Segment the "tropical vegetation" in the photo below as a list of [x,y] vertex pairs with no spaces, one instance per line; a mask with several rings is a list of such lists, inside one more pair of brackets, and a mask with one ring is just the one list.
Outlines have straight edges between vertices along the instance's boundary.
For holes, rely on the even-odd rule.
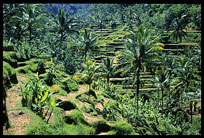
[[201,4],[127,4],[123,3],[117,4],[53,4],[3,3],[3,99],[3,135],[10,135],[124,135],[201,135],[201,12]]

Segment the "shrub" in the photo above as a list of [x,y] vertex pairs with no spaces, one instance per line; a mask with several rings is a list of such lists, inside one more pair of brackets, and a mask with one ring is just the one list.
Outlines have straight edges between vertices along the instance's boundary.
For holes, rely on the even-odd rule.
[[3,41],[3,50],[6,51],[13,51],[14,49],[13,44],[10,43],[9,45],[4,39]]
[[78,109],[77,105],[72,101],[61,101],[58,106],[59,107],[65,110],[69,110]]
[[53,59],[51,59],[51,60],[46,66],[47,70],[46,68],[46,73],[47,73],[44,79],[44,81],[45,81],[47,85],[52,86],[54,84],[61,84],[61,83],[58,78],[59,78],[59,76],[57,72],[56,71],[54,62],[53,64]]
[[33,62],[32,62],[28,64],[30,66],[27,66],[27,70],[29,70],[33,72],[34,73],[38,72],[37,64],[36,64]]
[[135,134],[134,130],[132,126],[126,122],[115,122],[115,124],[111,125],[111,130],[114,130],[116,133],[116,135],[134,135]]
[[27,130],[26,129],[26,134],[29,135],[56,135],[57,133],[55,129],[50,126],[50,124],[47,124],[43,122],[41,122],[36,124],[34,123],[33,125],[29,126]]
[[110,131],[110,127],[105,120],[101,120],[103,121],[99,121],[94,124],[94,125],[96,129],[96,134],[98,134],[102,132],[106,132]]
[[80,84],[84,84],[87,83],[87,79],[83,77],[83,74],[81,73],[75,73],[72,78],[73,80]]
[[62,61],[64,66],[65,72],[72,75],[76,72],[77,66],[75,58],[71,55],[72,54],[68,52],[68,54],[67,52],[63,61]]
[[95,129],[92,127],[87,126],[87,125],[80,124],[76,126],[77,131],[78,135],[94,135],[95,133]]
[[63,89],[67,91],[67,92],[76,91],[78,90],[78,84],[73,80],[69,78],[63,82]]
[[[2,116],[3,120],[2,118],[3,122],[2,120],[3,123],[3,127],[4,125],[7,130],[10,126],[10,124],[7,111],[6,105],[6,101],[7,93],[8,89],[7,86],[3,86],[3,118]],[[6,82],[6,80],[3,80],[3,84],[7,83]]]
[[74,109],[71,114],[65,115],[64,118],[65,122],[69,124],[73,124],[76,125],[80,124],[89,125],[87,121],[85,119],[81,111],[80,111],[76,109]]
[[45,73],[45,66],[43,61],[41,59],[39,62],[38,60],[37,68],[37,72],[39,72],[39,74]]
[[59,95],[63,96],[67,96],[67,92],[65,90],[60,87],[59,94]]

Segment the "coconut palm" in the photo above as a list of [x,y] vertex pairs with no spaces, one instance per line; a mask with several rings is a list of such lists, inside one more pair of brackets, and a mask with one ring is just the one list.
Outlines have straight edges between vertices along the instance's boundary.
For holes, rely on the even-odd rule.
[[[175,59],[170,58],[167,56],[168,54],[161,53],[161,55],[159,55],[159,57],[157,61],[158,64],[157,64],[155,68],[155,72],[153,73],[155,73],[153,83],[156,87],[160,88],[162,93],[162,109],[163,107],[163,103],[164,91],[166,91],[166,99],[167,105],[166,103],[166,108],[168,108],[168,102],[170,94],[170,88],[171,80],[171,76],[172,78],[175,72]],[[158,99],[159,97],[159,90],[158,92]]]
[[42,4],[24,4],[26,5],[22,5],[21,8],[23,11],[23,16],[20,18],[17,19],[21,20],[21,23],[26,26],[26,31],[28,31],[29,40],[29,44],[32,49],[33,46],[31,44],[32,41],[35,36],[36,28],[40,27],[39,26],[39,22],[42,17],[42,16],[41,12],[44,7]]
[[[194,67],[191,61],[188,57],[184,56],[180,58],[180,63],[176,70],[176,76],[173,80],[174,84],[173,86],[173,90],[175,94],[174,95],[176,96],[177,104],[179,104],[179,107],[186,106],[185,100],[190,102],[189,104],[191,108],[192,106],[192,98],[190,99],[188,95],[189,95],[189,91],[190,93],[194,92],[193,93],[197,90],[198,86],[195,87],[196,84],[194,83],[201,82],[196,80],[197,75],[196,73],[198,69]],[[192,107],[191,109],[191,117],[192,115]],[[189,99],[191,100],[188,100]]]
[[113,64],[113,62],[114,58],[106,57],[106,59],[104,59],[104,61],[101,67],[102,67],[102,69],[105,74],[107,81],[108,87],[109,89],[109,85],[110,77],[114,75],[115,67]]
[[81,34],[80,40],[82,45],[81,46],[81,51],[83,51],[85,59],[85,63],[86,62],[87,54],[98,49],[99,47],[97,46],[98,42],[97,43],[97,38],[96,34],[93,33],[95,32],[88,31],[86,28],[83,33],[82,31]]
[[[58,39],[59,43],[58,55],[58,57],[60,53],[63,45],[63,43],[66,39],[68,35],[68,34],[72,34],[73,33],[78,32],[79,26],[78,22],[77,24],[74,18],[70,18],[69,14],[67,13],[62,9],[58,11],[58,13],[57,17],[53,16],[55,15],[51,13],[51,15],[53,18],[54,19],[50,20],[50,25],[52,26],[48,27],[49,31],[54,33]],[[58,37],[59,35],[59,39]]]
[[122,75],[123,75],[129,71],[133,71],[133,86],[137,85],[136,86],[136,89],[135,98],[137,102],[137,115],[138,113],[138,100],[139,96],[140,76],[140,72],[143,71],[141,70],[146,71],[146,68],[145,63],[149,62],[157,57],[155,54],[155,51],[159,49],[162,49],[163,44],[157,42],[159,39],[159,37],[156,37],[156,38],[152,40],[150,30],[147,29],[142,25],[138,27],[138,31],[135,33],[131,31],[131,36],[125,40],[125,49],[116,53],[117,57],[121,57],[120,56],[125,59],[125,62],[122,63],[118,66],[122,66]]
[[[161,88],[162,98],[162,110],[163,108],[163,103],[164,93],[165,89],[169,87],[170,81],[170,75],[168,71],[165,66],[160,66],[161,69],[156,73],[154,80],[154,84],[159,88]],[[159,94],[158,97],[159,99]]]
[[[183,27],[180,23],[179,25],[179,21],[175,20],[173,23],[173,29],[174,29],[172,33],[170,35],[170,39],[176,42],[177,44],[179,39],[180,44],[181,43],[183,38],[185,38],[187,34],[185,34],[187,33],[183,31],[184,28]],[[178,44],[177,46],[177,56],[178,54]]]
[[4,4],[3,7],[3,27],[4,35],[8,37],[6,38],[10,41],[11,39],[15,45],[15,40],[17,41],[17,45],[19,45],[20,39],[22,34],[25,30],[25,26],[23,24],[21,20],[22,18],[23,12],[22,7],[25,5],[21,4]]

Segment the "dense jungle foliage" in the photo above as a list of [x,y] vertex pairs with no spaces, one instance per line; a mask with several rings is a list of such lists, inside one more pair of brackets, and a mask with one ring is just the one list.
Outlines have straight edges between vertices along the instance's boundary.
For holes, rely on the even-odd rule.
[[[25,135],[201,135],[201,4],[83,4],[11,4],[3,3],[3,10],[3,119],[4,135],[10,134],[15,135],[16,124],[12,121],[26,115],[35,122],[22,125],[27,129],[21,133]],[[12,94],[21,99],[16,103],[9,102]],[[15,110],[20,113],[16,116],[12,116]],[[9,104],[15,104],[16,108],[11,108]],[[27,80],[21,81],[22,75]],[[14,88],[18,90],[12,92]]]

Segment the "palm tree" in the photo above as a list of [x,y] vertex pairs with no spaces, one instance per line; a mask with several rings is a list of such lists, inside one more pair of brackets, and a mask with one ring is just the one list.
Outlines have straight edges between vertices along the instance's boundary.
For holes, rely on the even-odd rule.
[[7,39],[9,41],[13,38],[11,37],[15,37],[15,32],[14,34],[13,30],[15,27],[15,25],[12,18],[17,15],[22,15],[22,10],[19,10],[19,5],[15,4],[3,4],[3,32],[5,39]]
[[[40,22],[43,17],[45,17],[43,13],[42,15],[42,11],[44,8],[45,7],[41,4],[9,4],[5,5],[5,13],[4,20],[5,18],[4,27],[5,27],[4,30],[6,29],[6,34],[13,39],[14,44],[17,43],[17,46],[19,46],[22,39],[22,35],[26,35],[29,36],[24,38],[28,38],[29,45],[30,47],[30,51],[32,52],[33,45],[31,45],[33,39],[34,37],[36,41],[36,37],[38,37],[39,31],[41,26]],[[17,50],[19,50],[18,47],[17,47]],[[38,32],[36,31],[38,28]],[[10,29],[9,27],[10,25]]]
[[151,37],[150,30],[147,29],[142,25],[138,27],[138,29],[137,33],[130,31],[132,36],[131,36],[125,40],[125,44],[126,48],[123,50],[116,53],[117,57],[123,56],[122,57],[126,60],[125,62],[120,64],[119,66],[122,66],[122,75],[123,75],[129,71],[133,71],[133,88],[136,84],[136,89],[135,98],[137,102],[137,115],[138,113],[138,102],[139,94],[140,78],[140,74],[141,70],[147,71],[146,70],[145,63],[149,62],[157,57],[155,54],[155,51],[159,49],[162,49],[163,44],[157,42],[159,39],[159,37],[156,37],[156,38],[152,40]]
[[[174,29],[172,33],[170,35],[170,39],[176,42],[177,44],[179,39],[180,43],[182,42],[182,38],[185,38],[186,34],[187,36],[186,32],[183,31],[184,27],[183,29],[182,23],[181,25],[178,20],[175,20],[173,23],[173,29]],[[177,46],[177,56],[178,54],[178,44]]]
[[98,49],[99,47],[97,46],[98,42],[97,43],[97,38],[96,34],[92,33],[94,32],[88,31],[86,28],[84,32],[81,32],[81,36],[80,41],[82,42],[82,46],[81,50],[83,51],[85,58],[85,63],[86,61],[87,55],[88,53]]
[[109,90],[109,84],[110,78],[113,74],[114,76],[115,66],[114,67],[113,62],[114,58],[106,57],[106,59],[104,59],[104,61],[102,65],[102,69],[104,72],[107,80],[108,88]]
[[[80,24],[76,23],[74,18],[70,18],[69,14],[67,13],[62,9],[58,11],[58,15],[56,18],[51,12],[51,15],[53,18],[54,19],[50,20],[51,27],[48,27],[50,32],[54,32],[52,33],[59,35],[58,41],[59,39],[59,48],[57,54],[58,52],[58,56],[61,51],[63,43],[63,41],[65,41],[68,34],[74,33],[77,32],[78,34],[79,25]],[[58,36],[55,36],[57,37],[58,37]]]
[[33,39],[36,36],[32,36],[35,34],[36,30],[39,26],[39,22],[42,17],[42,16],[41,12],[44,7],[42,4],[27,4],[23,5],[23,7],[21,7],[23,11],[23,15],[22,18],[19,19],[23,24],[24,25],[26,26],[26,30],[28,31],[29,40],[29,44],[31,48],[31,51],[33,46],[31,46],[31,43]]
[[[154,80],[155,85],[159,88],[161,88],[162,96],[162,110],[163,108],[163,104],[164,90],[168,88],[169,88],[170,81],[169,83],[170,79],[170,75],[168,71],[165,66],[160,66],[161,69],[156,73]],[[159,99],[159,94],[158,97]]]
[[[7,36],[8,41],[11,42],[11,40],[14,44],[14,46],[17,42],[17,47],[20,43],[20,40],[23,33],[24,33],[26,29],[26,25],[24,20],[25,4],[4,4],[3,7],[3,21],[4,21],[3,25],[3,29],[5,36]],[[18,47],[17,48],[18,50]]]
[[[173,90],[175,90],[176,94],[175,96],[179,98],[177,98],[180,107],[183,106],[183,102],[185,107],[186,104],[184,103],[186,98],[187,100],[189,97],[185,98],[187,97],[184,95],[188,95],[189,92],[195,91],[198,89],[193,87],[195,86],[193,86],[196,81],[195,78],[196,78],[196,74],[197,68],[193,67],[193,65],[191,61],[188,57],[184,56],[181,56],[179,60],[181,61],[177,63],[180,63],[176,70],[176,78],[175,76],[174,81]],[[192,107],[192,101],[191,99],[190,102],[190,107]],[[192,108],[191,109],[191,117],[192,115]]]

